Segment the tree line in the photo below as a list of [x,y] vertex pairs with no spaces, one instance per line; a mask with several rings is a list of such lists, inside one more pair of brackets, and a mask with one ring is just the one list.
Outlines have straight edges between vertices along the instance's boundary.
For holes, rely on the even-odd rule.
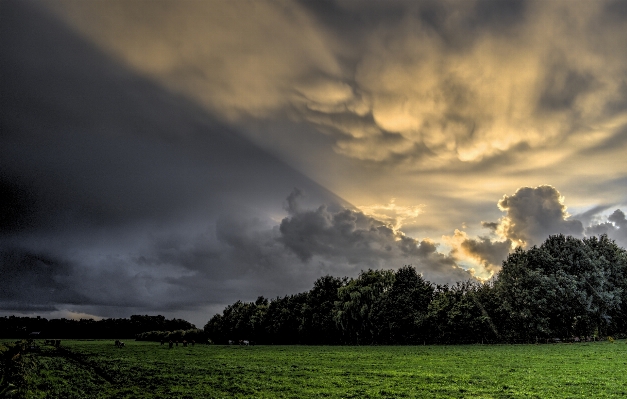
[[187,331],[195,329],[194,325],[182,319],[167,319],[161,315],[154,316],[146,315],[133,315],[129,318],[108,318],[99,320],[87,319],[76,320],[63,318],[59,319],[48,319],[40,317],[20,317],[14,316],[0,317],[0,338],[27,338],[32,332],[38,332],[37,338],[74,339],[105,339],[136,338],[139,334],[151,331],[164,331],[168,332],[181,331]]
[[555,235],[549,237],[544,243],[526,250],[518,247],[503,262],[501,270],[487,283],[463,282],[452,285],[437,285],[425,280],[411,265],[395,270],[366,270],[356,278],[324,276],[318,279],[310,291],[269,300],[261,296],[254,302],[237,301],[212,317],[204,327],[205,333],[215,344],[246,339],[262,344],[324,344],[379,345],[441,343],[503,343],[544,342],[548,339],[598,336],[623,336],[627,331],[627,252],[606,236],[579,239],[569,236]]

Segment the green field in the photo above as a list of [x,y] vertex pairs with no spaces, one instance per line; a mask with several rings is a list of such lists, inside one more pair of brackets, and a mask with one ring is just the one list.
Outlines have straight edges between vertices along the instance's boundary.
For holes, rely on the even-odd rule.
[[168,348],[155,343],[129,341],[124,348],[115,348],[112,341],[63,341],[61,350],[42,345],[42,352],[27,354],[33,366],[28,378],[28,398],[349,398],[523,398],[584,398],[623,397],[627,395],[627,346],[624,341],[573,344],[469,346],[356,347],[263,346],[204,346]]

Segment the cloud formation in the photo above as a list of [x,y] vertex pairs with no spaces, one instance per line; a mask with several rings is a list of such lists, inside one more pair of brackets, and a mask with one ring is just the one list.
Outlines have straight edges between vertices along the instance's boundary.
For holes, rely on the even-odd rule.
[[[564,198],[556,188],[548,185],[534,187],[521,187],[512,195],[505,195],[498,202],[498,208],[506,214],[496,222],[482,222],[482,226],[490,231],[491,235],[475,238],[469,237],[467,233],[456,229],[453,236],[443,236],[444,241],[452,247],[451,256],[460,261],[465,261],[480,266],[479,275],[485,271],[491,275],[500,269],[500,265],[513,247],[518,246],[525,248],[540,244],[551,235],[562,234],[580,238],[605,234],[623,247],[627,242],[627,220],[624,213],[619,208],[607,217],[607,221],[590,225],[585,228],[581,220],[570,216],[564,203]],[[580,215],[581,219],[587,221],[600,219],[594,215],[605,210],[608,206],[598,206]]]
[[476,162],[524,149],[554,148],[563,144],[564,138],[624,112],[618,105],[627,101],[624,88],[627,52],[621,45],[619,8],[614,2],[532,1],[492,2],[488,1],[444,2],[325,2],[323,6],[295,2],[280,4],[262,1],[248,6],[212,2],[184,3],[165,2],[145,13],[142,3],[115,2],[111,3],[66,2],[52,7],[85,35],[137,69],[235,120],[245,114],[269,119],[287,111],[292,118],[312,124],[333,138],[335,152],[358,160],[397,164],[424,170],[443,168],[461,162]]
[[[591,235],[604,233],[627,246],[624,187],[627,183],[627,108],[625,6],[621,1],[467,1],[183,2],[0,2],[0,269],[7,278],[0,285],[0,311],[43,311],[125,317],[134,312],[165,312],[203,324],[210,315],[234,300],[302,292],[320,275],[355,276],[364,268],[393,268],[413,263],[428,280],[441,283],[491,276],[513,245],[537,245],[551,234]],[[574,216],[568,215],[562,193],[566,194]]]
[[592,236],[593,235],[597,235],[606,234],[610,238],[616,241],[621,247],[627,247],[627,220],[623,211],[617,208],[614,212],[607,217],[607,221],[592,225],[586,228],[586,235]]
[[281,234],[280,241],[304,262],[311,262],[314,257],[335,264],[346,264],[350,270],[370,268],[396,268],[406,264],[412,264],[429,280],[439,283],[451,283],[456,281],[472,279],[472,275],[458,266],[452,258],[437,251],[437,245],[429,239],[418,240],[405,235],[401,232],[394,230],[392,226],[358,211],[344,208],[331,209],[325,205],[313,210],[291,211],[289,216],[283,219],[279,228]]
[[564,199],[558,191],[552,186],[545,185],[536,187],[521,187],[511,196],[505,195],[498,203],[499,209],[507,214],[501,219],[496,230],[498,234],[520,246],[527,247],[541,244],[549,235],[560,234],[570,235],[581,238],[584,230],[580,220],[570,220],[564,204]]

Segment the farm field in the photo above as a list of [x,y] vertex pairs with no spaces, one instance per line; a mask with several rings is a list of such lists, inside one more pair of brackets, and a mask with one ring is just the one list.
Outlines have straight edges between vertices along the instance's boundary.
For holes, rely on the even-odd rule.
[[613,398],[627,396],[627,346],[624,341],[570,344],[524,345],[504,345],[356,347],[278,346],[205,346],[167,348],[151,342],[126,342],[125,348],[115,348],[113,341],[76,341],[62,341],[62,349],[42,345],[42,352],[26,355],[34,366],[29,374],[27,398],[359,398]]

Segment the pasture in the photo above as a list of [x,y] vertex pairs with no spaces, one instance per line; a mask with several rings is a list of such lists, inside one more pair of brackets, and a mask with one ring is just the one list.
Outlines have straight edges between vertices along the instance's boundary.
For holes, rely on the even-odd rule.
[[158,343],[127,341],[124,348],[116,348],[113,341],[62,341],[60,349],[43,345],[41,352],[28,354],[33,366],[28,377],[28,398],[356,398],[613,398],[627,396],[627,346],[624,341],[570,344],[522,345],[417,346],[373,347],[257,346],[213,346],[201,345],[169,348]]

